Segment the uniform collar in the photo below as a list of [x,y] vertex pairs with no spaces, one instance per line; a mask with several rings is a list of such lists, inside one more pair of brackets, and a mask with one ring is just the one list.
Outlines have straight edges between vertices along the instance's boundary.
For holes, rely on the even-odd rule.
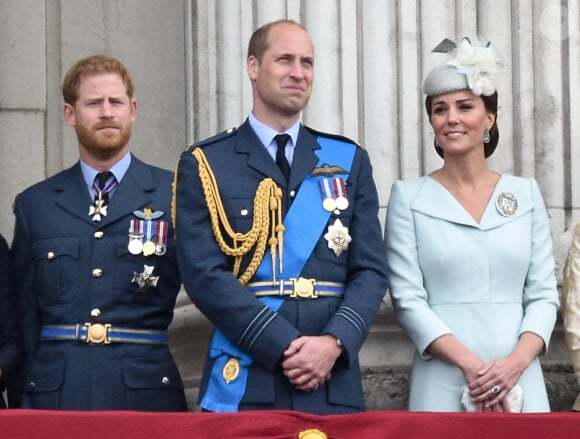
[[[112,166],[109,170],[115,177],[119,184],[123,178],[128,170],[131,163],[131,155],[128,151],[119,161]],[[93,168],[81,160],[80,159],[80,164],[83,177],[85,183],[87,187],[89,193],[92,199],[94,194],[92,186],[96,176],[100,171]]]
[[[261,122],[251,113],[249,113],[248,120],[252,128],[264,146],[267,147],[271,144],[274,138],[278,134],[283,134],[265,124]],[[301,123],[298,119],[295,124],[290,127],[284,132],[290,136],[292,143],[293,148],[297,143],[298,135]]]

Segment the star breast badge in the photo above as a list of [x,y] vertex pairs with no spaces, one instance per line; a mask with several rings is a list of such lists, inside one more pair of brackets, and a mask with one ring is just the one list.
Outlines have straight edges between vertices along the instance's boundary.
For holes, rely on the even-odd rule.
[[348,228],[343,225],[341,221],[337,218],[333,224],[328,226],[328,230],[324,237],[328,242],[328,247],[335,253],[336,257],[339,257],[343,251],[347,250],[349,244],[353,239],[350,237]]
[[156,267],[152,266],[144,265],[144,269],[142,273],[135,271],[133,276],[132,283],[137,283],[139,287],[137,291],[145,291],[148,287],[153,286],[153,287],[157,286],[158,281],[160,276],[153,276],[153,272]]

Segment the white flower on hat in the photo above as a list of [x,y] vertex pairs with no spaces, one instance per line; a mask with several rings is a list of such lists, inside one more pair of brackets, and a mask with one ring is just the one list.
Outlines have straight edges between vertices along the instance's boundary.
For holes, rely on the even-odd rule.
[[493,45],[478,38],[473,42],[468,38],[463,38],[452,54],[456,56],[446,63],[455,67],[458,71],[466,76],[470,88],[473,93],[478,96],[483,95],[488,96],[493,94],[496,90],[495,83],[497,69],[505,65],[505,63]]

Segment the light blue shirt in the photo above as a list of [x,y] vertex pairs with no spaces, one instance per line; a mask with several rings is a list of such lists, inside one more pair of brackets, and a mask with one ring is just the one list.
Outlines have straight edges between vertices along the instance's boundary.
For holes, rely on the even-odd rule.
[[[93,168],[88,165],[81,160],[80,161],[81,171],[91,199],[93,199],[95,194],[92,187],[96,176],[100,171]],[[116,179],[119,184],[127,171],[130,165],[131,161],[131,154],[128,152],[125,156],[114,165],[109,171],[114,175]],[[113,196],[116,189],[114,189],[109,193],[109,197]]]
[[287,134],[291,137],[286,146],[285,153],[287,160],[291,166],[300,126],[300,122],[299,120],[292,126],[282,133],[280,133],[256,119],[252,112],[248,117],[250,125],[266,148],[269,154],[275,162],[277,148],[277,144],[273,137],[279,134]]

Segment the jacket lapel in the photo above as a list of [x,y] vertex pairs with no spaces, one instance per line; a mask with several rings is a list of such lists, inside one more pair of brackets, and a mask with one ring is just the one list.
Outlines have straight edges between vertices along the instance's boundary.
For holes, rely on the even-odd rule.
[[114,222],[132,212],[147,206],[152,201],[152,194],[155,190],[155,185],[149,168],[142,162],[132,155],[130,165],[120,184],[116,188],[115,192],[110,201],[107,214],[100,222],[101,226],[105,226]]
[[289,189],[292,190],[299,186],[304,179],[316,166],[319,160],[314,151],[321,149],[317,141],[315,136],[311,134],[301,125],[296,146],[294,152],[289,181]]
[[292,162],[290,176],[288,184],[279,168],[259,139],[249,124],[247,119],[238,129],[238,135],[236,141],[236,152],[248,155],[248,165],[255,170],[266,177],[271,177],[279,186],[284,187],[288,186],[289,190],[295,189],[312,170],[316,166],[318,159],[314,151],[321,148],[316,141],[316,137],[310,134],[301,124]]
[[247,165],[266,177],[271,177],[279,186],[286,187],[285,179],[281,171],[251,127],[247,119],[238,129],[238,134],[235,146],[236,153],[246,154],[248,157]]
[[420,190],[417,197],[412,204],[411,208],[416,211],[429,216],[451,222],[475,227],[479,227],[476,222],[453,196],[449,191],[431,177],[424,177],[425,181]]
[[89,210],[93,201],[88,192],[83,177],[79,161],[74,166],[64,171],[54,183],[54,189],[57,194],[56,204],[71,214],[88,223],[93,223],[92,219],[89,215]]
[[[533,209],[533,199],[532,201],[528,180],[524,179],[514,178],[508,175],[502,175],[496,186],[488,205],[479,225],[482,230],[487,230],[495,228],[517,219],[526,214]],[[508,192],[515,196],[518,206],[515,212],[506,216],[502,215],[496,205],[497,201],[501,194]]]

